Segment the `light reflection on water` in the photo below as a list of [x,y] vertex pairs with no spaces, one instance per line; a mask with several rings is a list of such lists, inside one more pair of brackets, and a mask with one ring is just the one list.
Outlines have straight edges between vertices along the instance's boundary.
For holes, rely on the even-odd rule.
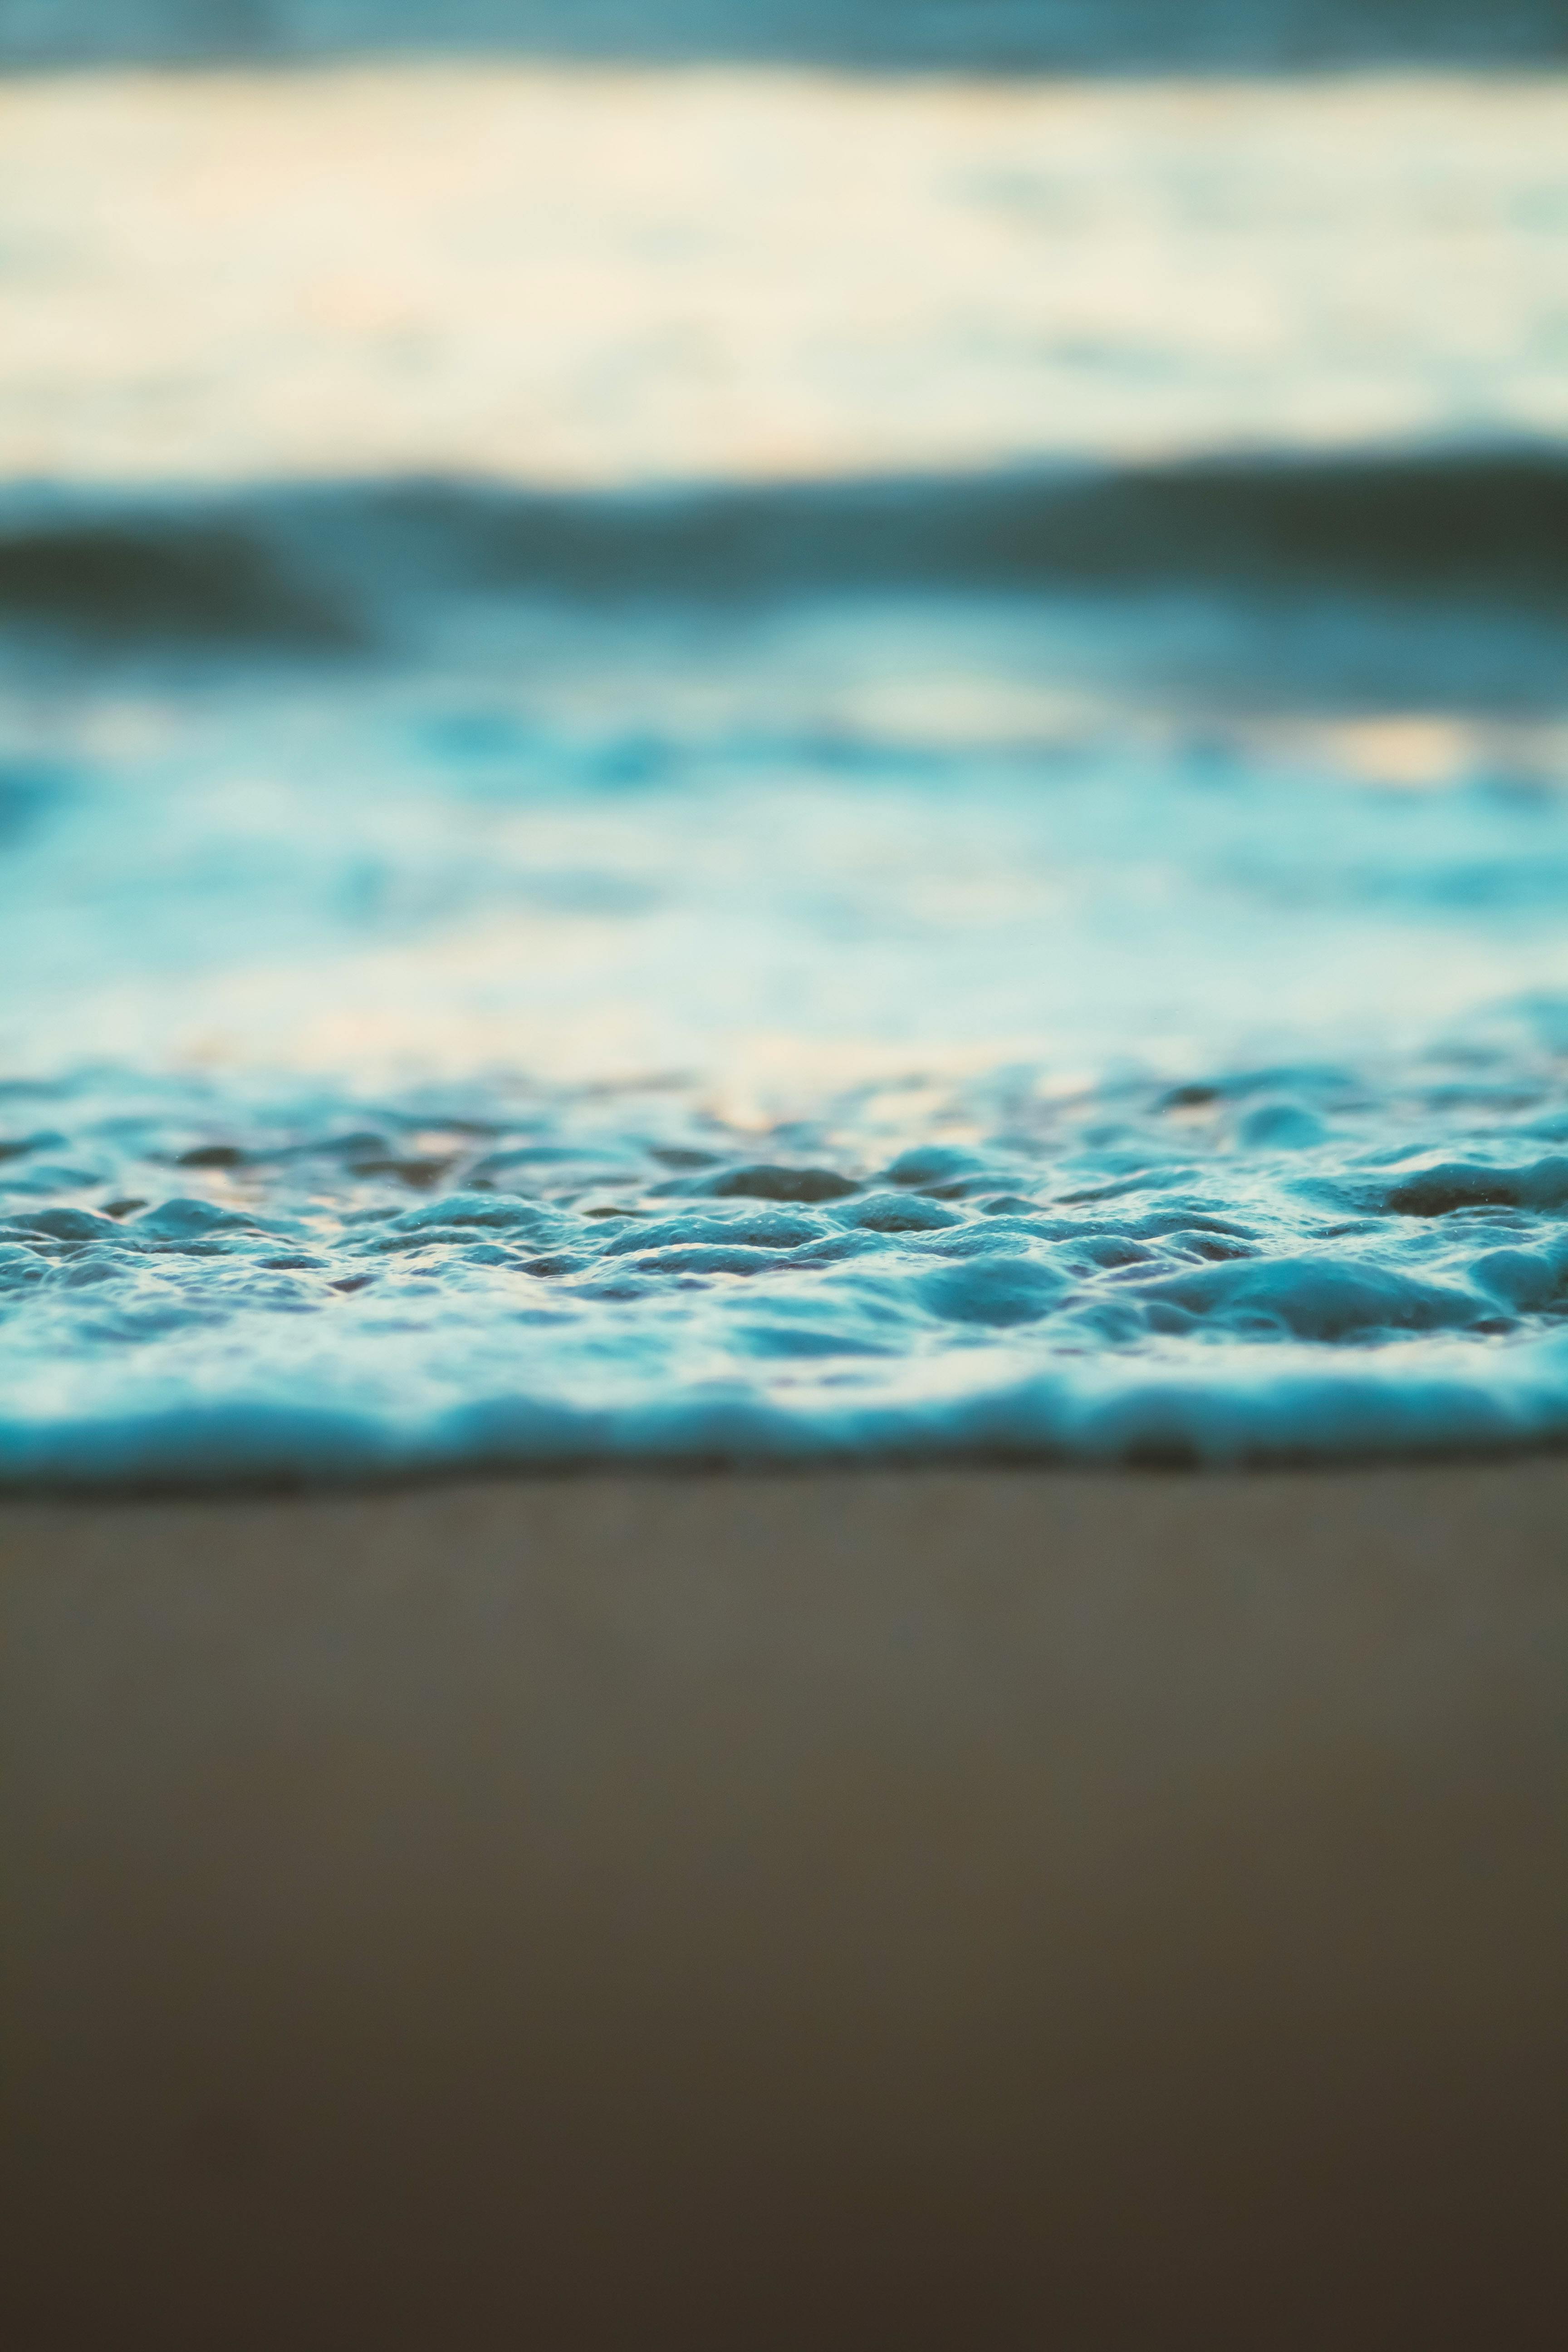
[[706,68],[648,76],[500,62],[1,81],[0,466],[12,478],[109,482],[446,471],[570,483],[790,478],[1004,464],[1037,456],[1146,457],[1237,445],[1263,448],[1568,431],[1568,325],[1562,257],[1568,220],[1568,77],[1211,83],[917,82]]

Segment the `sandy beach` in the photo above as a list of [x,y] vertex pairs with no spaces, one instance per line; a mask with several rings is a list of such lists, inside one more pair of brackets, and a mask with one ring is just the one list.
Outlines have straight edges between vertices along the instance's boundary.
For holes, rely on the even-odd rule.
[[557,1477],[305,1497],[8,1503],[1,1513],[10,2269],[26,2352],[69,2347],[703,2346],[1546,2345],[1563,2285],[1565,1799],[1568,1463],[1194,1478],[995,1470]]
[[472,0],[0,0],[0,2343],[18,2352],[1524,2352],[1560,2344],[1568,2294],[1568,1352],[1567,77],[1552,10],[1277,0],[1257,6],[580,0],[574,12]]

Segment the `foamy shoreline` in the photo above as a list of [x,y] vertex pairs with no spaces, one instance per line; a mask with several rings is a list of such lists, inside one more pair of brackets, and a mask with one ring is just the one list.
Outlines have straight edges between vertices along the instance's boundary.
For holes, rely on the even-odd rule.
[[42,2345],[100,2344],[110,2323],[168,2347],[412,2344],[871,2343],[1546,2344],[1562,2286],[1563,1795],[1568,1778],[1568,1463],[1188,1477],[965,1469],[466,1481],[379,1495],[0,1506],[11,1971],[10,2197]]

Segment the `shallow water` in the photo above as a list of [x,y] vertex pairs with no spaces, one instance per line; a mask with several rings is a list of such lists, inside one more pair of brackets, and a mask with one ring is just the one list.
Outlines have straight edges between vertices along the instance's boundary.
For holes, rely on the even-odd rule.
[[[196,342],[153,398],[146,343],[51,406],[38,355],[86,347],[123,294],[81,256],[12,273],[33,373],[0,408],[14,474],[0,526],[0,1468],[14,1484],[348,1475],[478,1463],[1000,1452],[1051,1458],[1225,1462],[1511,1447],[1568,1437],[1568,465],[1553,441],[1553,84],[1395,97],[1382,219],[1406,218],[1406,310],[1356,372],[1315,312],[1333,242],[1197,218],[1191,178],[1136,180],[1135,281],[1248,237],[1248,285],[1277,273],[1279,333],[1216,340],[1214,310],[1164,313],[1168,373],[1113,353],[1101,404],[1064,369],[1060,288],[974,392],[984,308],[867,327],[952,365],[900,404],[826,332],[842,282],[757,365],[778,409],[743,397],[756,320],[732,282],[707,316],[742,389],[704,482],[679,482],[708,394],[639,362],[579,438],[569,379],[535,373],[489,435],[492,478],[457,475],[484,301],[431,296],[451,360],[354,463],[321,369],[363,391],[397,373],[377,308],[283,352],[290,278],[227,373]],[[147,126],[174,108],[199,146],[211,88],[38,85],[34,132],[89,101],[123,126],[122,183],[156,199]],[[1280,97],[1310,185],[1325,191],[1363,92]],[[1487,246],[1443,244],[1432,158],[1464,118]],[[1109,130],[1146,158],[1154,99],[1095,99],[1079,181],[1105,195]],[[1457,251],[1497,289],[1486,367],[1442,271]],[[419,81],[331,85],[379,137]],[[1322,355],[1310,454],[1289,432],[1307,346]],[[866,114],[921,152],[911,95],[868,89]],[[690,110],[722,128],[712,89],[651,82],[637,104]],[[765,441],[816,366],[816,436]],[[637,186],[599,239],[621,288]],[[904,436],[862,463],[880,413]],[[234,196],[240,257],[261,218]],[[448,478],[398,478],[422,449]]]
[[[0,1462],[10,1478],[213,1477],[603,1455],[974,1450],[1207,1460],[1538,1442],[1568,1433],[1568,807],[1553,720],[1216,715],[1127,705],[1108,647],[1147,678],[1173,630],[1201,641],[1205,615],[1131,598],[1113,612],[957,598],[697,620],[491,611],[487,662],[366,658],[258,677],[230,655],[172,678],[147,657],[111,690],[13,698],[2,897],[8,1086],[0,1136]],[[1109,674],[1094,693],[1074,652],[1088,631]]]

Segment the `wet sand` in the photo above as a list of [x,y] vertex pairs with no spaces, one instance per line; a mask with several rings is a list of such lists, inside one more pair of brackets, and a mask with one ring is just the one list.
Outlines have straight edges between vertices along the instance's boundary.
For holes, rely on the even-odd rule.
[[17,2347],[465,2347],[1526,2346],[1557,2341],[1567,2171],[1568,1463],[1203,1478],[982,1470],[558,1478],[310,1498],[9,1504],[1,1508],[7,2170]]

